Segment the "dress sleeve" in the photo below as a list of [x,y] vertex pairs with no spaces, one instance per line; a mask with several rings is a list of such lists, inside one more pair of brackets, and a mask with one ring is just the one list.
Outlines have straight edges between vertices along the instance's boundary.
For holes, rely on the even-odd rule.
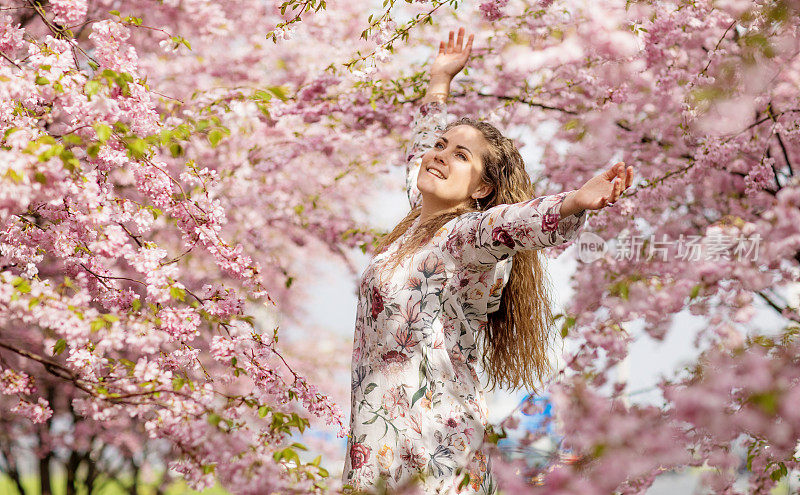
[[438,101],[431,101],[417,107],[412,122],[412,137],[407,146],[404,153],[406,161],[406,189],[411,209],[421,203],[421,196],[416,184],[421,162],[422,155],[433,146],[446,123],[447,119],[446,104]]
[[573,191],[566,191],[557,194],[539,197],[513,204],[501,204],[480,212],[470,212],[458,218],[448,235],[445,248],[466,267],[483,271],[494,267],[498,261],[506,259],[521,250],[533,250],[562,245],[575,239],[586,220],[586,210],[562,218],[560,208],[565,197]]

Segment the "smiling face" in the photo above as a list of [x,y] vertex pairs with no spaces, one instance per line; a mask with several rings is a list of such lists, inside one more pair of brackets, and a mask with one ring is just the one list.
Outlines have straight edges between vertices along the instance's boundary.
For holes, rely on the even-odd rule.
[[474,199],[483,197],[491,192],[491,186],[482,182],[483,166],[481,157],[487,152],[489,145],[479,130],[469,125],[458,125],[451,128],[436,140],[432,148],[423,154],[417,185],[422,195],[423,201],[440,209],[448,209],[467,201],[474,203]]

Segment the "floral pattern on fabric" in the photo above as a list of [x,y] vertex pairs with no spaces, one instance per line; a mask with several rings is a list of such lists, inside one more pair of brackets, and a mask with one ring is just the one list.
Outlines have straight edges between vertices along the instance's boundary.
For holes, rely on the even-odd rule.
[[[440,494],[492,494],[497,490],[491,474],[491,460],[482,450],[488,411],[476,368],[479,359],[477,343],[488,322],[488,314],[498,309],[503,288],[508,281],[515,251],[561,245],[574,239],[586,218],[585,212],[561,218],[560,206],[569,191],[459,216],[442,226],[429,243],[391,270],[384,262],[418,225],[419,219],[384,252],[373,257],[360,277],[352,360],[351,431],[347,444],[343,483],[359,490],[369,490],[382,480],[391,489],[422,473],[424,492]],[[433,145],[446,120],[444,105],[434,102],[419,106],[414,119],[414,135],[407,152],[407,191],[412,208],[422,201],[416,183],[422,154]]]

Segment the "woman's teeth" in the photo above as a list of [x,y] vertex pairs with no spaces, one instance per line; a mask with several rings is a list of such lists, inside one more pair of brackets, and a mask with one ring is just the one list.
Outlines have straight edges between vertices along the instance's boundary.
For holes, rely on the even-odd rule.
[[428,172],[437,177],[442,179],[446,179],[445,178],[439,171],[435,169],[430,168],[429,167]]

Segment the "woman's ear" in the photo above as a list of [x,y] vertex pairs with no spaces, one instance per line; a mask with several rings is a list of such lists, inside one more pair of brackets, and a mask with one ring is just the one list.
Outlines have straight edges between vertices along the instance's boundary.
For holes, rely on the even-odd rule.
[[482,183],[476,190],[473,194],[473,197],[477,199],[481,199],[486,197],[492,193],[493,188],[490,184]]

